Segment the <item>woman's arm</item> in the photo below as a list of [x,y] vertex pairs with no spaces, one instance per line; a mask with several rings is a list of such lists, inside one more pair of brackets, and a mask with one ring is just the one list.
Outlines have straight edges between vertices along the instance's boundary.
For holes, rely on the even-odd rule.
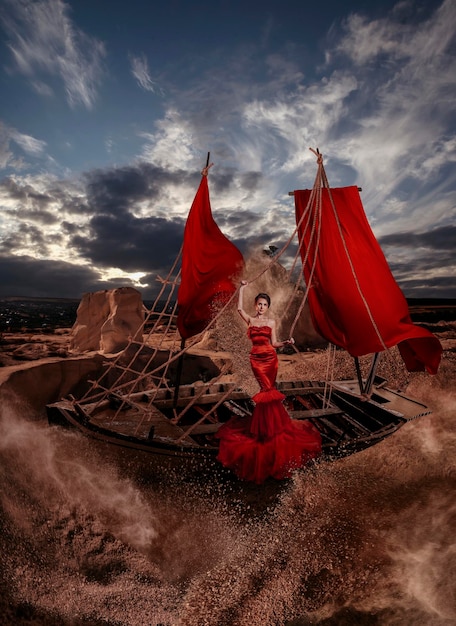
[[250,324],[250,316],[245,312],[243,302],[243,292],[248,283],[246,282],[248,281],[241,281],[241,286],[239,290],[238,303],[238,311],[243,320],[248,324]]
[[271,330],[272,330],[271,335],[271,343],[274,348],[280,348],[285,346],[286,345],[292,345],[295,343],[293,338],[288,339],[283,341],[278,341],[276,335],[276,325],[275,320],[271,320],[270,322]]

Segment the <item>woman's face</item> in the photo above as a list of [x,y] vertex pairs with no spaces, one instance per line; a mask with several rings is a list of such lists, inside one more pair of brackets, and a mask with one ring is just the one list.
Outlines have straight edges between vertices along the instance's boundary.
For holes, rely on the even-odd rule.
[[255,308],[258,314],[262,315],[266,313],[269,307],[267,300],[264,298],[260,298],[256,301],[255,306]]

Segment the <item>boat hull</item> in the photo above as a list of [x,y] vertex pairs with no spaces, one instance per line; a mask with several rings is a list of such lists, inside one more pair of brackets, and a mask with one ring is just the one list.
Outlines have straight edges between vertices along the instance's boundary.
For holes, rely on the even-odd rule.
[[[157,473],[174,471],[197,474],[222,470],[216,459],[218,451],[216,433],[219,427],[234,413],[249,415],[254,403],[245,393],[235,389],[222,400],[227,391],[219,384],[214,390],[209,387],[204,397],[195,402],[191,412],[187,411],[183,424],[176,423],[172,395],[168,392],[157,398],[151,408],[147,394],[136,398],[133,404],[129,403],[119,412],[118,397],[112,405],[93,408],[90,403],[84,406],[75,401],[64,400],[46,406],[49,424],[78,429],[83,435],[111,448],[117,448],[124,458],[135,457],[135,463],[140,459],[141,472]],[[322,437],[322,459],[332,461],[361,451],[378,443],[395,432],[409,421],[430,412],[426,406],[419,402],[387,387],[384,380],[377,378],[370,398],[361,397],[356,381],[338,381],[332,385],[330,402],[325,404],[325,384],[317,381],[294,381],[282,382],[278,385],[285,398],[284,402],[293,419],[310,421],[319,431]],[[183,391],[178,410],[189,405],[194,397],[194,389],[190,384]],[[217,421],[209,412],[218,403]],[[141,413],[141,403],[145,407]]]

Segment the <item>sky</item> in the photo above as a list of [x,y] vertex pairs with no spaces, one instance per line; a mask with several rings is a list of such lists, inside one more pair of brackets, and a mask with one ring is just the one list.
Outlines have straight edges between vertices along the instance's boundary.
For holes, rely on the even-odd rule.
[[456,2],[452,0],[328,0],[323,4],[301,0],[219,0],[213,3],[179,0],[148,2],[141,0],[0,0],[0,296],[80,298],[83,293],[126,286],[138,288],[146,301],[157,292],[157,276],[165,276],[182,243],[185,222],[209,151],[214,164],[208,177],[213,215],[220,229],[246,255],[271,245],[281,248],[294,229],[294,203],[288,191],[313,187],[317,166],[311,147],[321,150],[331,187],[358,185],[367,217],[401,289],[407,297],[456,298],[456,134]]

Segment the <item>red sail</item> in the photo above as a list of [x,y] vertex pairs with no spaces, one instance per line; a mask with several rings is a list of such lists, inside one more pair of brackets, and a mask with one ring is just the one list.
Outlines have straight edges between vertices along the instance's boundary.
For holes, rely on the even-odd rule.
[[222,233],[212,217],[207,176],[203,176],[189,213],[184,233],[182,260],[181,281],[178,293],[178,308],[177,325],[182,338],[186,339],[203,331],[212,319],[218,306],[225,304],[235,291],[234,277],[241,272],[243,265],[243,258],[240,252]]
[[[318,190],[308,208],[311,190],[294,191],[297,223],[306,283],[310,286],[308,297],[311,313],[316,330],[328,341],[347,350],[353,357],[381,351],[397,344],[408,371],[436,373],[441,359],[442,347],[437,338],[428,331],[413,324],[410,317],[407,302],[393,276],[381,249],[367,221],[357,187],[331,188],[332,203],[328,188],[321,188],[321,210],[317,210],[319,194]],[[313,222],[316,227],[313,232],[311,227]]]

